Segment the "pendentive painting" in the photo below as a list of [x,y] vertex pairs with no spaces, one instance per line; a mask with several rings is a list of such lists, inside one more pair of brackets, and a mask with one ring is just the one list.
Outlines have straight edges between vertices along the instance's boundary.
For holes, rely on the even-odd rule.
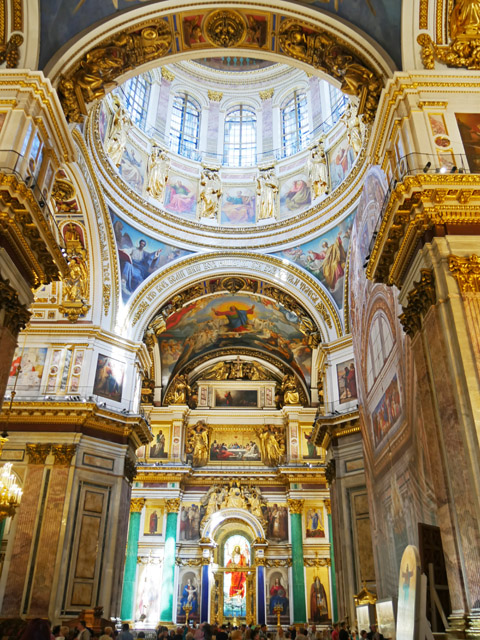
[[201,299],[187,305],[167,318],[165,331],[158,336],[162,365],[162,380],[164,385],[188,362],[199,356],[221,349],[236,348],[250,348],[269,356],[277,357],[287,361],[297,374],[309,384],[312,353],[306,337],[300,331],[298,317],[276,302],[252,295],[238,294],[234,296],[221,294],[213,299]]
[[340,404],[349,402],[358,398],[356,381],[355,364],[353,359],[337,364],[337,379],[339,398]]
[[171,246],[150,237],[138,231],[110,210],[116,242],[121,273],[122,293],[123,302],[127,302],[132,293],[153,273],[170,262],[178,258],[189,254],[190,252]]
[[98,357],[93,389],[93,394],[115,401],[120,402],[122,397],[123,383],[125,372],[125,363],[116,360],[100,353]]
[[344,299],[345,272],[352,225],[355,215],[354,211],[336,227],[315,239],[299,246],[286,249],[276,254],[281,258],[287,259],[298,264],[310,272],[324,285],[335,301],[339,309],[343,309]]
[[141,195],[143,189],[144,177],[146,173],[146,155],[127,142],[118,170],[120,175],[126,184],[132,189]]

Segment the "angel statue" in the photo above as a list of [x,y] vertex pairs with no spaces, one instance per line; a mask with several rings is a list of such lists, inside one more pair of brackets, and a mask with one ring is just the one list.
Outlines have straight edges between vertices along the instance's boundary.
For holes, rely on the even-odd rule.
[[163,202],[165,188],[168,178],[168,173],[170,165],[170,160],[166,152],[155,145],[153,145],[151,154],[148,161],[147,172],[147,191],[150,195],[152,197],[161,202]]
[[281,386],[281,390],[283,394],[283,405],[296,405],[300,403],[299,399],[299,395],[294,375],[286,374],[283,378]]
[[321,138],[316,146],[311,149],[310,157],[308,163],[308,170],[310,179],[315,199],[328,192],[328,183],[327,164],[324,146],[324,138]]
[[217,219],[219,207],[219,202],[222,194],[221,183],[217,170],[204,169],[202,173],[200,185],[201,185],[201,190],[198,201],[198,216],[213,219]]
[[176,376],[172,383],[172,385],[165,398],[164,403],[166,405],[187,405],[192,390],[188,383],[188,379],[186,375],[182,374]]
[[131,124],[131,120],[125,108],[117,97],[114,98],[115,111],[109,136],[107,140],[105,149],[113,164],[118,167],[120,166],[127,140],[127,131]]
[[63,300],[66,302],[79,302],[85,300],[88,296],[88,272],[84,261],[77,258],[72,258],[68,264],[69,270],[68,275],[63,282]]
[[279,465],[285,452],[285,438],[281,432],[283,428],[277,428],[273,425],[266,425],[263,427],[257,427],[255,431],[259,439],[262,462],[267,466],[271,467]]

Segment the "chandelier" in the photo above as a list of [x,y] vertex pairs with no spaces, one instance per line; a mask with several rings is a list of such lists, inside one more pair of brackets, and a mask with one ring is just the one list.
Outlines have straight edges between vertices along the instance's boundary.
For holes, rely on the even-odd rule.
[[22,493],[22,489],[16,484],[16,480],[14,475],[12,472],[12,463],[7,463],[1,468],[0,475],[0,521],[13,516],[19,504]]

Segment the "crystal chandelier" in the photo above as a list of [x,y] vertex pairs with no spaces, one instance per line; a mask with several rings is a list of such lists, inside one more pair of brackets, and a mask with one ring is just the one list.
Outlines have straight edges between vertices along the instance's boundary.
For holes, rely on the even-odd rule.
[[12,472],[12,463],[7,463],[0,469],[0,521],[13,516],[19,504],[22,493],[22,489],[16,484],[16,480],[14,475]]

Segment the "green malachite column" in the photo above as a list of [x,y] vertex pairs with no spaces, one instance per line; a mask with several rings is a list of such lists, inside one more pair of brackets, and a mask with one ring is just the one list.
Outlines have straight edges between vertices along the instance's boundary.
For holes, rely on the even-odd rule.
[[328,531],[330,546],[331,574],[331,588],[332,610],[332,621],[338,620],[337,599],[336,576],[334,554],[333,535],[332,530],[332,526],[331,507],[330,500],[326,500],[325,504],[327,511],[328,527]]
[[124,576],[121,607],[121,615],[122,621],[132,622],[134,618],[134,606],[135,586],[140,526],[141,512],[145,503],[145,499],[131,499],[129,526],[127,544],[127,549]]
[[293,601],[294,623],[306,623],[307,619],[305,593],[305,581],[303,549],[302,516],[304,501],[302,500],[289,499],[288,504],[290,512],[292,555],[293,596]]
[[176,539],[178,512],[180,507],[180,499],[166,500],[167,516],[165,538],[165,542],[162,577],[161,602],[160,621],[163,623],[173,623],[173,600],[175,561],[176,549]]

